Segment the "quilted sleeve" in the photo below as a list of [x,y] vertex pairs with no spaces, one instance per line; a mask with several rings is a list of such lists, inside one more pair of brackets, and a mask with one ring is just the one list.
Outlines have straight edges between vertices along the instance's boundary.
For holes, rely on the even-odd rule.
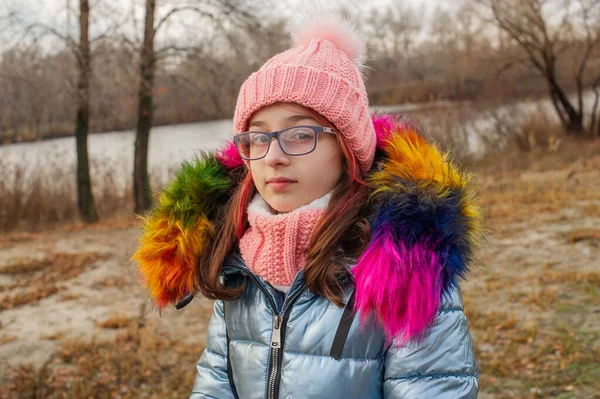
[[407,399],[418,398],[477,398],[478,390],[478,367],[475,359],[472,341],[466,317],[463,311],[462,302],[460,291],[454,290],[447,301],[443,301],[436,316],[434,324],[429,332],[420,342],[412,341],[405,345],[398,345],[395,341],[387,351],[385,362],[384,397],[388,399],[397,398]]
[[227,344],[223,304],[223,301],[216,301],[214,305],[214,310],[209,323],[207,335],[206,348],[202,354],[197,364],[197,373],[190,399],[198,399],[217,398],[221,399],[234,398],[229,382],[227,372]]

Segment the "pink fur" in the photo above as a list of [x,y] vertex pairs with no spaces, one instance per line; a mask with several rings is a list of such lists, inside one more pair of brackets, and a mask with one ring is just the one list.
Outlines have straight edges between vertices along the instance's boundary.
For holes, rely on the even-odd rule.
[[395,240],[392,234],[391,226],[385,226],[377,232],[374,240],[363,254],[352,271],[356,282],[356,298],[355,309],[361,314],[361,323],[364,323],[368,315],[372,312],[378,317],[384,328],[388,343],[395,338],[397,344],[403,345],[415,338],[420,338],[425,330],[434,320],[440,303],[441,287],[440,281],[441,265],[430,243],[420,241],[410,249],[405,247],[402,240]]
[[234,142],[229,140],[223,147],[216,152],[216,155],[221,164],[230,169],[234,169],[243,165],[243,161],[238,152]]
[[317,7],[309,8],[305,13],[304,18],[296,23],[292,30],[292,36],[296,45],[307,45],[314,38],[322,39],[330,41],[339,50],[345,53],[359,71],[363,71],[365,67],[366,53],[366,46],[364,41],[360,35],[349,21],[336,12],[324,10]]
[[386,141],[394,135],[406,133],[410,131],[415,131],[416,125],[409,121],[392,114],[384,114],[374,113],[371,117],[376,135],[377,139],[377,149],[383,149],[386,144]]
[[388,114],[378,114],[376,113],[372,115],[372,120],[374,127],[377,139],[377,148],[383,149],[386,139],[390,137],[397,129],[398,123],[392,115]]

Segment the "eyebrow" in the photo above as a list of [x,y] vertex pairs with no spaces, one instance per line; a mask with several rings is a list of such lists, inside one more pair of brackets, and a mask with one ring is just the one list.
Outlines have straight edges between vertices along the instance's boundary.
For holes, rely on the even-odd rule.
[[[316,121],[313,117],[309,115],[297,114],[298,115],[293,115],[286,119],[290,123],[294,123],[301,120],[309,119],[315,121]],[[267,124],[263,121],[252,121],[249,125],[249,127],[256,126],[261,126]]]

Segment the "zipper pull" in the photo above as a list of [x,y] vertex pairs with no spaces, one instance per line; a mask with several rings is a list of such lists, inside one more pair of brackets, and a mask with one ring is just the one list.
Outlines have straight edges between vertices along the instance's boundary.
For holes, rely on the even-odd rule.
[[279,315],[275,315],[274,320],[272,335],[271,342],[271,347],[274,348],[280,348],[281,344],[281,332],[282,316]]

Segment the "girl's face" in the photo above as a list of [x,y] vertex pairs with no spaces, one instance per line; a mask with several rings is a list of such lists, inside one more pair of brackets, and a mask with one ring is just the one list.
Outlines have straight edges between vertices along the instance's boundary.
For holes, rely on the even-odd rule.
[[[260,160],[247,161],[256,187],[259,193],[274,210],[281,213],[288,212],[307,204],[333,190],[342,173],[343,157],[342,152],[335,135],[326,133],[319,133],[316,147],[314,151],[308,154],[299,156],[290,156],[284,153],[276,140],[273,140],[266,156]],[[322,126],[310,114],[305,107],[294,103],[276,103],[264,107],[254,113],[249,122],[248,131],[256,131],[271,132],[294,126]],[[276,182],[276,178],[288,180],[286,182]]]

